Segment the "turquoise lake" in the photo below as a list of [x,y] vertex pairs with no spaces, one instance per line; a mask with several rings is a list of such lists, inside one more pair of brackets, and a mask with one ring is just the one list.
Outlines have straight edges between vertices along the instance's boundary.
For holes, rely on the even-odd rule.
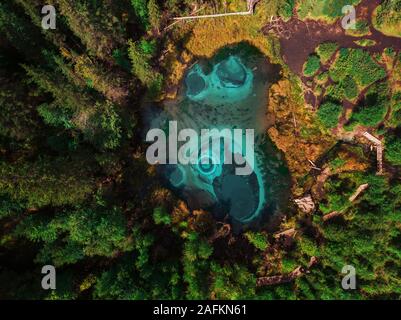
[[[204,154],[199,153],[199,161],[188,165],[176,164],[159,166],[161,175],[169,188],[173,190],[186,201],[191,209],[205,209],[211,211],[218,220],[227,219],[238,229],[248,226],[257,228],[274,216],[279,215],[285,211],[290,193],[290,176],[283,157],[266,134],[271,117],[267,112],[269,86],[279,79],[280,70],[278,66],[272,64],[255,48],[247,44],[240,44],[235,46],[223,48],[212,58],[197,61],[186,73],[181,85],[178,96],[175,100],[166,101],[147,116],[149,128],[162,128],[167,134],[170,121],[177,121],[178,130],[189,128],[199,133],[204,129],[230,130],[239,129],[253,129],[255,137],[255,160],[253,164],[253,173],[249,175],[237,175],[235,171],[236,164],[222,164],[223,161],[216,161],[214,151]],[[238,153],[239,157],[246,155],[245,142],[234,140],[234,144],[239,143],[243,150]],[[219,155],[224,158],[224,150]]]

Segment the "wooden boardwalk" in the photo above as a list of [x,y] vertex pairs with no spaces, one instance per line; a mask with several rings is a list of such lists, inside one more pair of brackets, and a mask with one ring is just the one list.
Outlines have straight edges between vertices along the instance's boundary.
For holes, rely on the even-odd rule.
[[372,135],[368,132],[364,132],[366,133],[363,133],[363,136],[373,144],[376,149],[377,153],[377,173],[378,175],[382,175],[383,173],[383,143],[378,139]]
[[183,20],[193,20],[197,19],[214,18],[230,16],[244,15],[242,16],[249,15],[253,15],[254,13],[254,9],[255,5],[261,0],[247,0],[247,5],[248,11],[237,12],[227,13],[214,14],[206,15],[194,15],[190,16],[178,17],[173,18],[173,20],[178,20],[176,21]]

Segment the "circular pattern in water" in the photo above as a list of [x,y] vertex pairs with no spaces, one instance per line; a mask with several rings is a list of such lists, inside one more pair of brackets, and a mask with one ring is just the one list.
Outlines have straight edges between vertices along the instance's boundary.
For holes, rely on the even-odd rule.
[[176,166],[169,176],[169,180],[172,185],[173,186],[177,188],[182,186],[185,182],[186,178],[186,174],[182,167],[180,166]]
[[195,96],[199,94],[204,90],[206,89],[206,82],[202,76],[198,73],[194,72],[187,75],[185,82],[188,89],[188,95]]
[[214,163],[214,159],[208,156],[203,156],[201,157],[200,157],[197,164],[197,168],[200,173],[204,175],[209,176],[215,174],[217,170],[218,166],[218,164],[216,163]]
[[232,56],[217,65],[216,72],[217,75],[221,81],[224,87],[231,88],[237,88],[244,85],[246,81],[247,75],[246,69],[239,59],[238,57]]
[[[230,152],[226,153],[224,149],[220,149],[220,155],[204,145],[201,139],[188,143],[191,147],[190,155],[184,152],[186,159],[193,159],[187,164],[172,164],[164,171],[170,184],[180,195],[186,199],[191,209],[205,209],[214,213],[217,218],[222,219],[228,214],[234,226],[255,225],[264,217],[280,212],[280,208],[287,200],[290,193],[290,177],[280,154],[266,134],[267,130],[266,113],[268,100],[267,93],[271,78],[278,79],[279,69],[270,64],[264,56],[248,45],[239,45],[231,48],[225,48],[208,61],[202,60],[196,64],[187,72],[180,95],[176,100],[165,105],[165,117],[167,121],[178,121],[178,131],[189,128],[197,133],[198,137],[204,129],[219,130],[224,140],[227,134],[221,131],[226,130],[231,134],[237,129],[241,129],[243,133],[242,137],[232,135]],[[248,162],[249,156],[244,137],[244,132],[249,129],[254,130],[255,139],[254,154],[254,161]],[[252,169],[249,175],[237,175],[237,169],[248,166]],[[223,164],[225,156],[233,156],[234,150],[237,156],[231,164]],[[198,150],[198,154],[194,155],[193,150]]]

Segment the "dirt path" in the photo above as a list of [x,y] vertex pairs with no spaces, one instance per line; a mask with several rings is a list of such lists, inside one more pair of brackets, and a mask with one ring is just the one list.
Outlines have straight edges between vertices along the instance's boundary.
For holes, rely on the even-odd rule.
[[340,47],[355,48],[362,48],[354,42],[363,39],[375,40],[376,44],[369,47],[362,47],[366,50],[372,53],[379,53],[388,47],[392,47],[397,50],[401,50],[401,38],[387,36],[378,31],[373,27],[372,20],[372,15],[374,10],[381,2],[381,0],[363,0],[356,8],[358,18],[363,18],[369,21],[370,35],[358,37],[347,35],[341,25],[341,19],[338,19],[336,23],[332,24],[328,24],[318,21],[310,20],[302,21],[297,18],[293,18],[287,22],[280,19],[273,22],[269,23],[263,28],[263,32],[267,33],[272,31],[279,36],[283,58],[293,72],[302,77],[303,66],[309,55],[315,51],[315,49],[320,43],[328,41],[338,43]]

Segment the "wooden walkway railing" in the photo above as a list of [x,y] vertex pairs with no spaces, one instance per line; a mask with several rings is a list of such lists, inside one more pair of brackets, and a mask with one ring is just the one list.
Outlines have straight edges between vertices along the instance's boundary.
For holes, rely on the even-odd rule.
[[376,147],[377,155],[377,173],[378,175],[382,175],[383,173],[383,143],[378,139],[369,133],[369,132],[362,133],[364,134],[362,135],[368,140]]
[[214,18],[230,16],[243,15],[253,15],[254,13],[254,6],[261,0],[247,0],[247,5],[248,11],[239,12],[223,13],[218,14],[202,15],[195,15],[180,17],[176,17],[172,19],[178,21],[183,20],[192,20],[197,19]]

